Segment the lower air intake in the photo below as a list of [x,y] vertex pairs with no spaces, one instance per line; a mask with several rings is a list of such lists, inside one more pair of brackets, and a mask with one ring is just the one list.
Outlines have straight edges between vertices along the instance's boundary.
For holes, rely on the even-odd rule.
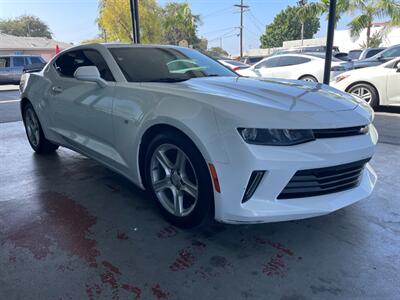
[[360,160],[356,162],[330,167],[297,171],[290,181],[278,197],[278,199],[285,199],[309,197],[334,193],[350,189],[359,185],[361,177],[361,175],[366,163],[371,159]]

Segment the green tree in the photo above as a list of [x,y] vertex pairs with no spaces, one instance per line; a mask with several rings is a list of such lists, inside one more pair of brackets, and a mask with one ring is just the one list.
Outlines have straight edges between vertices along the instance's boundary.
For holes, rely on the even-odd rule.
[[[129,0],[101,0],[99,4],[99,16],[97,20],[97,23],[101,32],[100,36],[95,41],[112,41],[129,42],[133,41],[132,30],[132,24],[130,10],[130,4]],[[139,0],[140,27],[141,41],[143,43],[160,43],[162,38],[162,29],[161,24],[162,10],[161,8],[156,0]]]
[[34,37],[45,37],[51,39],[52,37],[52,33],[49,28],[47,24],[37,17],[32,15],[23,15],[13,19],[0,20],[0,32],[6,34],[17,36]]
[[[349,11],[350,1],[351,0],[337,0],[336,10],[335,21],[335,27],[342,17],[343,15]],[[328,19],[329,8],[330,4],[330,0],[320,0],[316,5],[317,8],[321,15],[322,14],[326,14],[326,18]]]
[[[265,33],[261,35],[260,40],[261,44],[261,48],[266,48],[281,47],[284,41],[295,40],[301,39],[301,34],[302,22],[299,17],[299,11],[298,7],[289,6],[276,15],[272,23],[266,26]],[[320,25],[319,18],[316,16],[308,16],[303,18],[304,26],[304,38],[308,39],[313,37],[315,33],[319,31]]]
[[201,21],[199,15],[194,15],[191,10],[190,6],[188,2],[179,3],[175,2],[169,2],[165,7],[163,11],[163,22],[164,38],[163,42],[169,44],[178,45],[181,40],[186,40],[188,44],[194,46],[192,47],[198,48],[199,44],[201,41],[196,35],[198,27]]
[[382,30],[380,30],[371,35],[370,39],[369,40],[369,46],[367,47],[366,42],[367,41],[365,41],[359,45],[363,49],[368,48],[369,47],[374,48],[379,47],[382,42],[385,35],[384,31]]
[[210,56],[215,57],[228,57],[229,55],[229,53],[227,51],[220,47],[211,47],[211,48],[204,52]]
[[315,3],[309,3],[308,0],[298,0],[297,14],[301,23],[301,45],[303,46],[304,35],[305,23],[309,20],[318,17],[320,14],[320,10],[317,4]]
[[391,19],[387,24],[387,26],[391,26],[400,25],[400,3],[396,0],[350,0],[350,4],[349,8],[351,12],[358,14],[348,25],[352,37],[358,38],[364,29],[366,29],[366,35],[365,46],[366,48],[371,47],[371,38],[375,39],[374,40],[374,44],[376,44],[377,39],[378,36],[372,36],[371,31],[372,26],[375,19],[376,18],[382,19],[387,17]]

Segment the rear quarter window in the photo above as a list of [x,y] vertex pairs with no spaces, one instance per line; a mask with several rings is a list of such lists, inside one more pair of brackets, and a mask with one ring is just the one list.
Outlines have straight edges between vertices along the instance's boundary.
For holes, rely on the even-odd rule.
[[0,57],[0,68],[6,68],[10,67],[10,58],[8,57]]

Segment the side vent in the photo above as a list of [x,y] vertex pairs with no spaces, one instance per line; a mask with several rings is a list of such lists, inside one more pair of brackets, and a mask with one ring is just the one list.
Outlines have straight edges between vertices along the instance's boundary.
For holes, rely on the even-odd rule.
[[265,173],[265,171],[253,171],[250,177],[244,196],[242,200],[242,203],[244,203],[248,201],[253,195],[262,179]]

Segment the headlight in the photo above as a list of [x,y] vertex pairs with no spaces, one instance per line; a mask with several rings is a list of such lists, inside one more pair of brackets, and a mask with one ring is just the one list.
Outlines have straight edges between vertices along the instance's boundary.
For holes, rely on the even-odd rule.
[[299,130],[285,129],[268,129],[246,128],[237,128],[240,134],[246,143],[253,144],[264,145],[281,146],[285,146],[294,145],[311,141],[315,139],[312,130],[303,129]]
[[338,75],[335,79],[336,82],[339,82],[351,76],[348,74],[341,74],[343,75]]

